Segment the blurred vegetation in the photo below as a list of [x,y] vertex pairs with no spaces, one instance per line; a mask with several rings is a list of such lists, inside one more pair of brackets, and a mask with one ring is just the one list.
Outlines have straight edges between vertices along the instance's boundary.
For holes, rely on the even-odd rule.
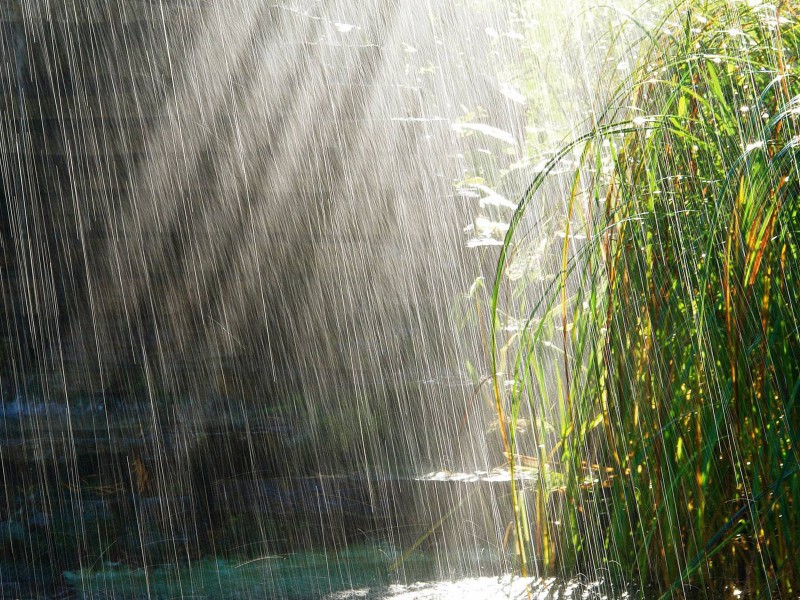
[[[517,549],[524,569],[568,573],[588,567],[620,581],[638,581],[645,596],[683,594],[702,596],[795,597],[800,590],[798,442],[800,418],[796,405],[800,383],[800,341],[797,310],[800,299],[798,125],[800,106],[798,3],[727,2],[712,0],[681,3],[647,34],[636,50],[638,65],[585,137],[563,147],[537,176],[517,208],[506,235],[491,296],[493,369],[496,398],[512,469],[524,469],[519,452],[530,452],[541,476],[535,487],[516,485]],[[569,176],[558,248],[561,268],[535,306],[523,301],[528,277],[511,278],[529,244],[523,218],[563,157],[581,157]],[[516,431],[523,416],[536,423],[529,434]]]

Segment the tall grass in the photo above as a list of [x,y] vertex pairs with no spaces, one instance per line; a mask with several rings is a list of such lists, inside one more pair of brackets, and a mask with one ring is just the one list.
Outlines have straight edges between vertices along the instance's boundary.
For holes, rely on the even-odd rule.
[[[511,221],[492,288],[492,349],[495,397],[512,470],[520,471],[523,450],[535,459],[536,486],[517,482],[513,490],[517,520],[517,550],[524,569],[572,574],[590,567],[617,580],[638,582],[643,596],[742,592],[753,596],[796,597],[800,591],[800,478],[798,474],[800,363],[800,171],[798,167],[800,102],[798,2],[765,3],[712,1],[683,3],[645,36],[632,77],[585,137],[565,147],[534,180]],[[512,280],[507,274],[524,256],[526,212],[556,166],[572,155],[579,157],[565,194],[566,215],[556,249],[561,271],[534,304],[523,302],[525,277]],[[523,415],[535,424],[528,433],[516,427]],[[511,334],[507,325],[512,317],[524,326]]]

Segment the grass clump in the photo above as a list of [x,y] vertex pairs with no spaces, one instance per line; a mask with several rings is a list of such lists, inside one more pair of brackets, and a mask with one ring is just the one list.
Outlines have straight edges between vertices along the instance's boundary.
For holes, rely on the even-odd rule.
[[[796,597],[800,590],[798,441],[800,414],[796,406],[800,387],[800,200],[799,144],[800,78],[796,71],[800,48],[799,3],[685,2],[648,33],[637,53],[639,66],[588,135],[562,150],[532,184],[511,221],[492,290],[494,373],[504,364],[514,383],[505,387],[495,374],[497,407],[507,428],[507,451],[512,458],[524,449],[537,457],[541,478],[534,490],[515,488],[518,550],[524,567],[573,573],[590,567],[603,576],[640,583],[642,595],[744,593],[754,596]],[[563,156],[580,156],[566,188],[566,219],[552,253],[558,254],[559,273],[531,308],[520,288],[526,280],[507,276],[525,245],[524,214]],[[525,416],[537,424],[527,434],[518,433],[516,423]],[[510,334],[507,324],[511,318],[525,325]]]

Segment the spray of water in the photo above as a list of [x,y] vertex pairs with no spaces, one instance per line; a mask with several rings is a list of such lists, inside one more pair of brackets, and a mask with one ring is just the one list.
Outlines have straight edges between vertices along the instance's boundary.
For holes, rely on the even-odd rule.
[[[584,4],[522,7],[501,2],[188,0],[184,2],[120,0],[112,2],[20,2],[2,9],[3,94],[2,147],[3,219],[3,420],[2,583],[10,594],[52,594],[56,590],[126,597],[173,594],[317,597],[346,589],[407,597],[417,588],[385,588],[392,581],[508,573],[516,563],[506,460],[491,384],[487,287],[511,216],[528,182],[541,172],[546,149],[581,123],[599,86],[594,77],[618,34],[619,13]],[[561,263],[550,251],[563,228],[562,204],[543,195],[540,209],[522,225],[530,239],[508,276],[530,280],[525,297],[537,298]],[[548,178],[553,199],[563,195],[570,182],[565,172]],[[519,594],[515,582],[501,581],[505,594]],[[553,590],[553,581],[539,581],[542,594]]]

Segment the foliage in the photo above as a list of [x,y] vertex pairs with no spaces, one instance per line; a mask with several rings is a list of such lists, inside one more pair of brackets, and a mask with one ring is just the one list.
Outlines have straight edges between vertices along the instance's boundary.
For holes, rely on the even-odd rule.
[[[800,46],[796,1],[776,5],[713,0],[681,4],[643,40],[635,72],[586,136],[563,148],[537,177],[520,202],[505,237],[492,294],[492,349],[497,409],[505,426],[512,470],[520,448],[533,448],[539,463],[563,474],[563,486],[542,481],[533,491],[516,486],[518,549],[524,567],[568,572],[593,566],[600,572],[667,594],[693,590],[711,594],[736,588],[752,595],[796,596],[800,588],[798,442],[800,414],[795,406],[800,388],[800,341],[797,312],[800,299],[798,129],[800,81],[795,73]],[[524,214],[564,156],[581,157],[567,186],[559,274],[532,307],[519,299],[529,279],[508,277],[526,243]],[[536,424],[531,434],[517,435],[515,424],[527,412]],[[507,352],[513,383],[508,389],[497,374]],[[512,318],[525,325],[511,335],[506,327]]]

